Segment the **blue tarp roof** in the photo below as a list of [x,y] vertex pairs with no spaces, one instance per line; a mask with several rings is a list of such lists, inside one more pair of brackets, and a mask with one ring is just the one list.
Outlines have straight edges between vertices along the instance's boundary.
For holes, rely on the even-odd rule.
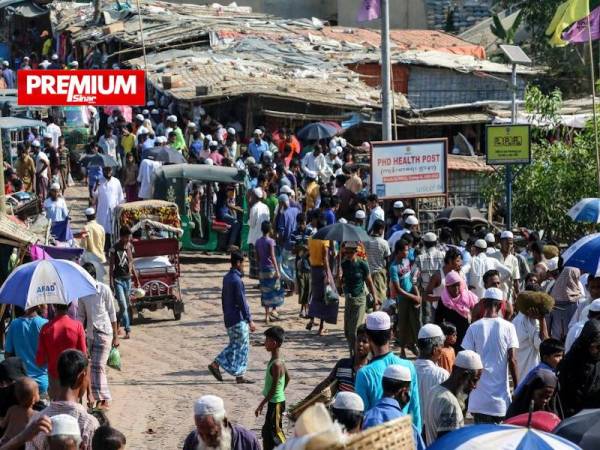
[[46,123],[42,121],[30,119],[14,117],[0,117],[0,129],[13,129],[33,127],[45,127]]

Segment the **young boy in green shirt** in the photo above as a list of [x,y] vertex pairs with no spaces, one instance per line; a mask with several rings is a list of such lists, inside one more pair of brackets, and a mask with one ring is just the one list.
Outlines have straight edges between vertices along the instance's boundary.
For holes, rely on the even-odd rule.
[[284,340],[284,331],[280,326],[275,326],[265,330],[265,349],[271,353],[271,358],[267,366],[265,374],[265,382],[262,394],[264,398],[259,405],[255,412],[257,417],[261,414],[265,404],[268,404],[264,425],[262,429],[263,447],[264,450],[272,450],[279,445],[286,441],[285,435],[282,428],[282,416],[285,410],[285,391],[290,379],[283,359],[280,359],[280,349]]

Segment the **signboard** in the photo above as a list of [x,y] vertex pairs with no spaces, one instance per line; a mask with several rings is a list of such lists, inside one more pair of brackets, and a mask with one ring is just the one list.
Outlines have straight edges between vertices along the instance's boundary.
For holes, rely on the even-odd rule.
[[38,106],[79,106],[84,105],[103,106],[120,105],[139,106],[145,104],[145,75],[143,70],[18,70],[17,75],[17,105]]
[[381,199],[390,199],[441,196],[447,193],[447,139],[426,139],[421,140],[386,142],[373,142],[371,155],[372,191]]
[[530,125],[488,125],[486,128],[486,145],[487,153],[486,162],[490,165],[515,164],[529,164],[531,161],[531,150]]

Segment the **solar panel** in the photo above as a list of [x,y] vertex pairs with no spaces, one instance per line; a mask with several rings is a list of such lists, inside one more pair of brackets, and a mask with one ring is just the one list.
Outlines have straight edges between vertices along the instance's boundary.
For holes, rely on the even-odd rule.
[[532,61],[519,46],[513,45],[499,45],[500,48],[508,58],[512,64],[531,65]]

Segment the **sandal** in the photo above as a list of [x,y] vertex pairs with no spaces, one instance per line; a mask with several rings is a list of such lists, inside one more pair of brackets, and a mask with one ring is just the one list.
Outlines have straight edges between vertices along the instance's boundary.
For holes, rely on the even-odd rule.
[[306,326],[306,330],[311,331],[313,326],[314,326],[314,323],[313,322],[309,322]]
[[236,379],[236,383],[239,384],[255,384],[255,381],[247,379],[243,377],[237,377]]
[[218,367],[214,367],[212,364],[208,366],[209,373],[210,372],[218,381],[223,382],[223,379],[219,368]]

